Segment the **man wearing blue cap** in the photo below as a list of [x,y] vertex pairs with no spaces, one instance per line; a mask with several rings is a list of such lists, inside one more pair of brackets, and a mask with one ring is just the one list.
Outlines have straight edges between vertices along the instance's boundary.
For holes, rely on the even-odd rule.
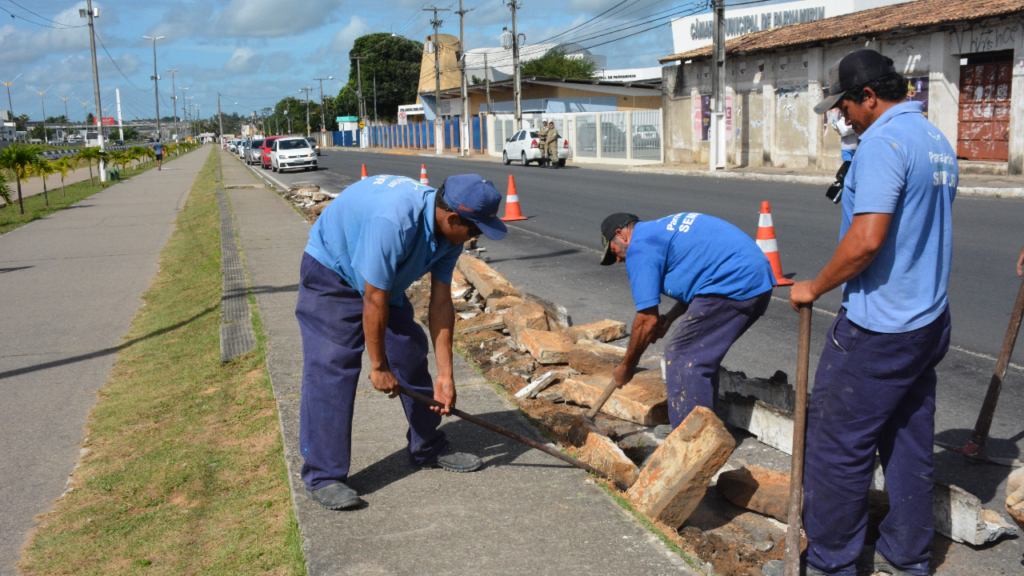
[[[433,409],[402,396],[401,400],[408,422],[408,457],[412,467],[437,467],[456,472],[468,472],[480,467],[480,459],[470,454],[452,453],[446,436],[436,428],[456,403],[453,364],[454,309],[451,298],[452,274],[465,242],[482,234],[495,241],[506,235],[505,225],[496,217],[501,197],[491,182],[477,175],[452,176],[437,190],[406,177],[382,175],[362,180],[345,189],[321,215],[312,228],[300,269],[300,283],[296,314],[302,332],[304,361],[300,415],[300,450],[304,460],[301,474],[309,497],[328,510],[355,508],[363,502],[347,484],[351,451],[351,423],[363,348],[368,350],[371,365],[370,378],[374,388],[395,398],[401,386],[432,397],[445,406]],[[438,376],[432,383],[427,358],[430,342],[414,320],[413,308],[404,291],[427,272],[431,274],[429,329],[435,352]]]
[[[930,574],[930,549],[933,536],[933,443],[936,402],[936,367],[949,348],[951,324],[947,293],[952,253],[952,206],[959,176],[956,153],[941,131],[923,116],[921,102],[906,102],[907,80],[896,71],[892,60],[872,50],[858,50],[847,55],[829,71],[830,96],[814,108],[818,114],[837,106],[861,138],[844,183],[840,242],[830,261],[813,280],[795,283],[789,297],[795,309],[842,285],[843,306],[828,330],[816,373],[807,418],[803,516],[808,545],[805,557],[807,575],[851,575],[861,572],[924,576]],[[873,556],[863,553],[867,528],[868,496],[877,453],[883,466],[891,509],[881,525]],[[764,569],[769,576],[782,570]]]

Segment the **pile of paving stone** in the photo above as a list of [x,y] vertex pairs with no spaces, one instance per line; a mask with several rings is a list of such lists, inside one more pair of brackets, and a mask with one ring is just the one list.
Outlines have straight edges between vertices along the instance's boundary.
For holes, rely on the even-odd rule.
[[307,219],[312,224],[318,217],[329,204],[338,195],[324,192],[317,185],[306,184],[293,187],[281,194],[283,198],[295,206]]

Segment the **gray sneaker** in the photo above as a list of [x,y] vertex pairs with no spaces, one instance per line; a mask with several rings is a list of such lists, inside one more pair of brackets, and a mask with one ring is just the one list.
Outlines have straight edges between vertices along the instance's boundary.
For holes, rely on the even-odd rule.
[[[785,564],[783,560],[773,560],[766,563],[762,566],[762,574],[765,576],[782,576]],[[828,576],[823,573],[801,561],[800,570],[800,576]]]
[[874,555],[874,560],[873,573],[882,573],[889,574],[893,576],[913,576],[913,575],[892,565],[886,558],[876,551]]
[[364,503],[359,497],[356,491],[347,486],[346,484],[339,482],[314,490],[305,489],[307,496],[324,508],[330,510],[339,510],[356,508]]
[[481,465],[481,460],[474,455],[466,453],[450,453],[440,457],[434,461],[423,465],[423,468],[441,468],[447,471],[462,473],[471,472],[478,469]]

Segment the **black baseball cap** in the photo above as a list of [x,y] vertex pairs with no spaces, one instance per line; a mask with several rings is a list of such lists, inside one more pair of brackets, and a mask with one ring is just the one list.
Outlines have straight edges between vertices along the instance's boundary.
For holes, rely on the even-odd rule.
[[610,244],[615,235],[618,230],[626,228],[629,224],[641,221],[636,215],[625,213],[617,213],[609,216],[601,223],[601,232],[603,248],[603,255],[600,264],[606,266],[616,263],[616,257],[610,250]]
[[885,76],[896,72],[893,60],[873,50],[863,49],[848,54],[836,64],[830,68],[828,76],[829,84],[829,96],[814,107],[814,113],[823,114],[835,107],[843,96],[849,91]]

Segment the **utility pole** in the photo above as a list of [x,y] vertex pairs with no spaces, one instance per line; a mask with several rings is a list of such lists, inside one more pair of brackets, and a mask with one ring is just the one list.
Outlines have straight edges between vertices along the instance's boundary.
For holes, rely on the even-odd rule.
[[159,108],[159,97],[158,84],[159,78],[157,70],[156,41],[165,38],[164,36],[154,37],[143,36],[144,39],[151,39],[153,43],[154,69],[154,73],[152,79],[154,83],[155,109],[156,113],[157,141],[161,141],[162,139]]
[[326,130],[325,100],[324,99],[323,86],[322,84],[324,80],[332,80],[334,76],[330,76],[326,78],[313,78],[319,82],[321,105],[321,132],[325,132]]
[[180,98],[187,100],[183,104],[182,111],[182,122],[185,126],[187,131],[188,126],[186,118],[187,118],[187,104],[188,106],[187,99],[185,96],[185,90],[189,90],[189,87],[184,87],[179,90],[182,90],[182,97]]
[[119,138],[123,143],[124,138],[123,133],[123,127],[120,97],[119,89],[115,89],[117,109],[118,119],[119,134]]
[[289,109],[285,109],[284,111],[284,115],[286,116],[288,127],[288,133],[290,136],[292,131],[291,126],[291,122],[289,113]]
[[459,59],[461,74],[462,122],[460,144],[461,155],[465,156],[469,155],[472,118],[470,116],[469,108],[465,58],[467,52],[465,44],[464,27],[464,15],[474,9],[466,10],[463,7],[463,0],[459,0],[459,11],[455,12],[460,16],[460,50]]
[[221,104],[220,92],[217,93],[218,113],[219,136],[223,137],[223,129]]
[[438,155],[443,154],[444,140],[443,120],[440,109],[440,61],[441,44],[439,40],[439,28],[443,23],[438,17],[437,13],[440,11],[447,11],[450,9],[442,9],[435,7],[421,9],[424,11],[433,11],[433,18],[430,22],[434,29],[433,42],[433,51],[435,64],[435,148]]
[[311,136],[310,135],[310,128],[311,130],[310,121],[309,94],[312,89],[311,87],[307,87],[299,90],[306,93],[306,127],[307,137]]
[[[96,49],[94,26],[94,19],[98,14],[98,10],[94,11],[92,4],[92,0],[87,0],[87,7],[84,15],[80,9],[80,17],[87,17],[89,30],[94,89],[94,96],[97,116],[98,132],[98,140],[101,153],[104,149],[104,137],[102,127],[103,118],[99,82]],[[99,169],[101,183],[106,181],[105,166],[104,160],[101,157]]]
[[177,137],[178,129],[178,123],[176,103],[177,98],[176,95],[175,83],[174,78],[174,73],[179,69],[167,69],[166,71],[170,72],[172,76],[172,94],[171,98],[173,102],[172,103],[174,108],[173,113],[173,118],[175,138]]
[[517,131],[522,129],[521,83],[520,65],[519,58],[519,35],[517,31],[517,10],[522,8],[522,3],[515,0],[510,0],[507,2],[512,14],[512,30],[510,35],[507,30],[502,34],[503,47],[512,49],[513,55],[514,81],[514,106],[515,128]]
[[[65,113],[65,117],[64,115],[65,121],[64,120],[65,127],[66,132],[70,124],[67,105],[67,100],[75,95],[73,93],[67,97],[59,97],[64,101]],[[65,133],[65,140],[69,139]],[[13,122],[13,116],[12,119]]]
[[48,88],[43,91],[37,91],[40,95],[41,99],[42,115],[42,121],[44,141],[49,144],[45,121],[46,120],[45,113],[45,109],[44,96],[46,92],[50,89]]
[[[366,57],[361,54],[358,56],[349,56],[356,61],[357,71],[357,114],[360,123],[362,123],[365,127],[365,116],[366,118],[365,102],[362,89],[361,66],[361,60]],[[365,138],[360,137],[359,142],[361,147],[365,147],[366,143]],[[360,127],[359,131],[359,135],[362,136],[362,130]]]
[[487,109],[487,114],[490,115],[492,111],[491,110],[492,103],[491,99],[490,90],[489,73],[487,57],[487,53],[485,51],[484,56],[484,62],[485,86]]
[[709,168],[713,171],[726,168],[725,101],[726,90],[725,85],[725,35],[724,0],[714,0],[713,30],[712,97],[712,116],[710,140],[710,164]]
[[373,81],[374,99],[374,125],[377,125],[378,121],[377,112],[377,93],[376,86],[375,69],[374,71]]

